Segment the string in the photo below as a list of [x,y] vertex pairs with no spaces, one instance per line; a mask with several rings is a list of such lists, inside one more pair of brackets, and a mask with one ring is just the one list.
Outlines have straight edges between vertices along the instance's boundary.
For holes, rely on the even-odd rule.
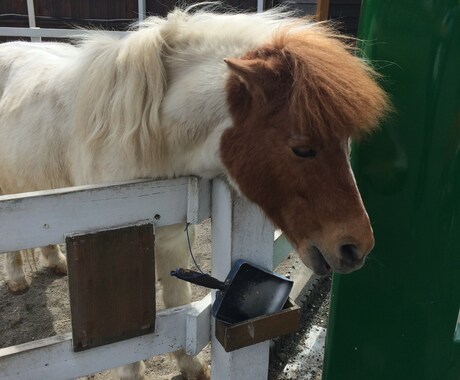
[[202,274],[205,274],[202,270],[197,263],[193,254],[190,240],[188,226],[189,228],[190,223],[186,223],[185,231],[186,233],[189,250],[189,252],[196,267]]

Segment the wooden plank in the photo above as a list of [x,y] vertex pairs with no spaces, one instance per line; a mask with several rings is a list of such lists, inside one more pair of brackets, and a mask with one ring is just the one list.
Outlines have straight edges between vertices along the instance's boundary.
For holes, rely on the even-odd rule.
[[139,21],[143,21],[145,19],[146,13],[146,0],[138,0],[138,15]]
[[[62,16],[71,18],[71,6],[72,0],[65,0],[67,1],[57,0],[61,2],[62,6],[62,12],[63,12]],[[54,16],[56,16],[55,14]],[[56,0],[55,1],[56,3]]]
[[[5,26],[22,27],[28,27],[27,8],[27,1],[7,0],[2,0],[0,3],[0,14],[3,15],[0,20],[1,25]],[[9,14],[23,15],[25,17],[16,18],[18,17],[7,17],[8,13]]]
[[[186,318],[194,313],[194,310],[202,309],[204,314],[209,313],[209,308],[203,308],[201,301],[185,306],[164,310],[157,313],[155,333],[150,334],[80,352],[74,352],[70,333],[6,348],[0,349],[0,376],[2,380],[42,379],[53,380],[71,379],[131,363],[165,353],[185,348],[186,334]],[[204,318],[201,313],[196,318]]]
[[153,223],[127,227],[81,235],[69,236],[66,239],[73,344],[75,351],[80,351],[153,332],[155,327],[155,272]]
[[[188,205],[193,202],[199,203],[198,208],[204,207],[197,215],[209,215],[209,205],[204,202],[187,200],[188,190],[188,178],[183,178],[159,181],[145,180],[113,185],[85,186],[54,190],[3,196],[0,197],[0,252],[4,252],[36,247],[52,244],[63,243],[66,235],[110,228],[136,223],[140,220],[149,220],[154,221],[156,227],[186,222]],[[27,231],[27,233],[18,233],[18,231]]]
[[88,18],[91,13],[90,11],[92,7],[92,3],[94,3],[94,0],[80,0],[81,5],[79,17],[82,18]]
[[[232,263],[239,259],[245,259],[264,268],[271,270],[273,263],[273,227],[258,207],[241,198],[234,196],[231,189],[224,181],[218,179],[213,181],[212,190],[212,218],[213,222],[212,235],[212,274],[223,281],[230,270]],[[212,380],[221,380],[247,379],[256,380],[266,380],[268,376],[269,342],[263,342],[228,353],[224,349],[215,336],[215,319],[212,318],[211,336]]]
[[6,14],[10,13],[15,14],[27,14],[27,2],[25,1],[9,0],[2,0],[0,3],[0,14]]
[[280,263],[286,259],[286,258],[294,249],[283,233],[277,234],[278,230],[275,233],[274,249],[273,258],[273,269],[275,269]]
[[76,19],[80,18],[81,10],[81,1],[70,1],[70,17],[74,19]]
[[300,327],[300,308],[291,301],[293,300],[288,300],[283,310],[279,312],[255,318],[236,324],[229,324],[216,320],[216,328],[215,332],[217,340],[222,344],[226,352],[229,352],[274,338],[283,335],[297,331]]
[[187,313],[186,320],[186,334],[185,351],[191,355],[196,355],[210,342],[211,326],[211,303],[212,301],[211,292],[200,301],[195,302],[193,308]]
[[124,2],[119,0],[118,1],[114,1],[110,2],[110,7],[109,4],[106,4],[106,17],[108,20],[113,19],[119,19],[123,18],[123,14]]
[[[66,29],[44,28],[39,28],[35,29],[14,27],[0,27],[0,36],[23,37],[33,37],[56,38],[69,38],[81,36],[87,34],[92,32],[81,29]],[[121,38],[129,32],[113,31],[108,30],[104,32],[111,35],[117,36]]]
[[318,0],[317,3],[317,8],[316,17],[317,21],[324,21],[328,19],[329,9],[329,0]]
[[189,177],[188,181],[187,212],[187,222],[192,224],[196,224],[210,217],[211,203],[211,182],[194,177]]
[[132,0],[127,0],[129,1],[125,1],[124,12],[123,17],[130,18],[134,19],[137,18],[138,10],[138,5],[136,1]]

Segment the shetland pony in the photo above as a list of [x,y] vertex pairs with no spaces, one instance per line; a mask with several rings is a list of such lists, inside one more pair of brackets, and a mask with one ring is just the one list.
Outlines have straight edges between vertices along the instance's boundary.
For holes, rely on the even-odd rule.
[[[152,177],[169,177],[196,175],[210,178],[224,174],[240,194],[259,205],[274,224],[285,232],[305,264],[320,275],[332,271],[347,273],[360,268],[374,244],[373,233],[349,164],[349,140],[351,136],[372,131],[388,108],[387,97],[376,83],[374,71],[351,52],[342,39],[326,27],[274,10],[261,14],[217,14],[202,9],[193,13],[176,9],[165,18],[150,17],[138,29],[119,39],[96,31],[79,40],[76,44],[12,42],[0,45],[0,189],[3,194]],[[172,226],[158,231],[156,245],[158,277],[162,284],[166,307],[189,303],[190,285],[169,277],[169,270],[188,265],[187,245],[182,226]],[[27,287],[19,252],[7,253],[6,276],[11,291],[24,291]],[[184,376],[190,379],[208,379],[210,374],[199,359],[177,352],[176,356]],[[62,273],[66,272],[65,257],[56,245],[41,248],[46,264]],[[120,378],[143,378],[144,364],[140,362],[119,369]]]

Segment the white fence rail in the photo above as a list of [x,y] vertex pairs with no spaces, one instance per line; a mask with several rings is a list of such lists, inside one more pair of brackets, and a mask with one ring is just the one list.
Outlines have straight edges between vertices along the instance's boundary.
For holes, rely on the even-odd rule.
[[[30,37],[33,41],[39,40],[43,37],[44,38],[68,38],[77,37],[91,32],[83,29],[64,29],[42,28],[32,28],[10,27],[0,27],[0,36],[13,37]],[[116,31],[104,31],[104,33],[118,36],[122,36],[130,32]]]
[[157,227],[186,222],[197,223],[210,214],[210,182],[191,177],[160,181],[139,181],[115,185],[73,187],[64,189],[0,196],[0,252],[10,251],[66,242],[64,237],[70,233],[78,233],[124,226],[142,221],[152,221]]

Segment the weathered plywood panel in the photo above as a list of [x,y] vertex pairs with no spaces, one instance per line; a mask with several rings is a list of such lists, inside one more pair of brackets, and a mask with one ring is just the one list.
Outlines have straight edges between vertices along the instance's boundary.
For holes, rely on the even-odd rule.
[[155,277],[153,224],[140,225],[81,235],[66,237],[69,286],[74,351],[79,351],[153,332],[155,327]]

